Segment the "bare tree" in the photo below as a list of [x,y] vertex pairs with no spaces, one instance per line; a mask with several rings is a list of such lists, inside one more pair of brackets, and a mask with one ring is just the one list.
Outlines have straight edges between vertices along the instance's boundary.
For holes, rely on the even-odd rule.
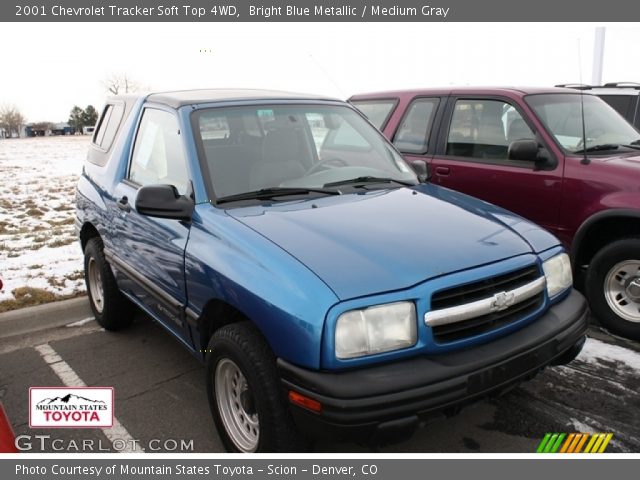
[[120,74],[112,73],[102,82],[108,93],[114,95],[137,92],[140,88],[140,84],[126,74]]
[[21,132],[21,128],[25,125],[26,121],[25,118],[15,105],[4,105],[0,107],[0,128],[4,129],[8,137],[12,137],[15,133],[19,138]]

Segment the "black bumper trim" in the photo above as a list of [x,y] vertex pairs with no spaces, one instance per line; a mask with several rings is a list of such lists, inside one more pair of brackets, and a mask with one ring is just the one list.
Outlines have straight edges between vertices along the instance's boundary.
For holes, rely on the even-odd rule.
[[278,359],[284,389],[297,391],[322,403],[323,411],[317,414],[292,405],[292,413],[300,429],[315,436],[320,431],[322,435],[351,437],[359,433],[368,435],[381,424],[403,418],[424,414],[471,401],[506,388],[513,384],[534,376],[539,371],[572,350],[579,351],[587,328],[587,304],[581,294],[573,290],[567,298],[547,311],[542,317],[518,331],[489,343],[472,348],[435,356],[427,356],[355,370],[335,373],[306,370]]

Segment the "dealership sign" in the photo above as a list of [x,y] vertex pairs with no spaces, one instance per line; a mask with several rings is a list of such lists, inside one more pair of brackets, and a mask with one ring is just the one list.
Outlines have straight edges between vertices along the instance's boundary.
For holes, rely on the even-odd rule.
[[53,387],[31,387],[29,391],[29,424],[31,428],[109,428],[113,426],[113,417],[114,393],[112,387],[83,387],[75,388]]

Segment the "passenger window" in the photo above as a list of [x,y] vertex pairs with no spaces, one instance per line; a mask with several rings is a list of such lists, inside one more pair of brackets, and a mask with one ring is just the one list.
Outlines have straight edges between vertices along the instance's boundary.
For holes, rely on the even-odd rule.
[[396,100],[382,100],[378,101],[354,101],[351,103],[369,119],[371,123],[379,129],[383,128],[386,122],[397,102]]
[[327,135],[329,132],[329,128],[326,126],[324,116],[318,113],[306,113],[307,122],[311,131],[317,153],[319,153]]
[[325,143],[324,147],[351,149],[364,149],[366,150],[370,148],[369,142],[347,122],[340,119],[336,118],[332,121],[339,123],[338,127],[329,135]]
[[436,98],[424,98],[413,101],[406,114],[393,140],[394,145],[402,152],[415,153],[423,153],[427,151],[428,147],[428,138],[430,133],[434,115],[440,100]]
[[370,144],[352,125],[339,115],[314,113],[309,112],[305,114],[307,122],[312,134],[318,157],[322,158],[329,150],[333,156],[338,151],[346,152],[353,151],[365,152],[372,148]]
[[188,173],[177,120],[172,114],[164,111],[149,108],[144,111],[135,142],[129,176],[130,180],[142,186],[152,184],[173,184],[182,195],[186,193],[188,182]]
[[494,100],[457,100],[451,122],[446,151],[447,155],[495,160],[507,160],[508,145],[516,140],[536,138],[534,134],[517,110],[511,105],[505,102]]

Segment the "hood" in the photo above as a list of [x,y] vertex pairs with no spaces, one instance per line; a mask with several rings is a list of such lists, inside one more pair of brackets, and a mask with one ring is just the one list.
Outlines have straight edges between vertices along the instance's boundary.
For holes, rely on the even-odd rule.
[[[429,184],[416,187],[374,191],[264,206],[230,209],[227,213],[281,247],[312,271],[330,287],[341,300],[407,288],[434,277],[502,260],[534,251],[529,242],[507,223],[512,218],[516,224],[523,219],[500,209],[500,221],[488,211],[494,206],[467,196]],[[538,227],[532,226],[535,230],[544,232]]]
[[618,153],[611,155],[595,156],[597,155],[590,156],[591,160],[597,159],[604,162],[625,163],[629,163],[636,166],[640,166],[640,155],[639,151],[632,152],[623,150]]
[[626,169],[633,169],[637,171],[640,169],[640,154],[633,154],[606,156],[598,157],[600,156],[592,156],[589,158],[593,161],[600,161],[605,164],[610,168],[614,165],[622,167]]

